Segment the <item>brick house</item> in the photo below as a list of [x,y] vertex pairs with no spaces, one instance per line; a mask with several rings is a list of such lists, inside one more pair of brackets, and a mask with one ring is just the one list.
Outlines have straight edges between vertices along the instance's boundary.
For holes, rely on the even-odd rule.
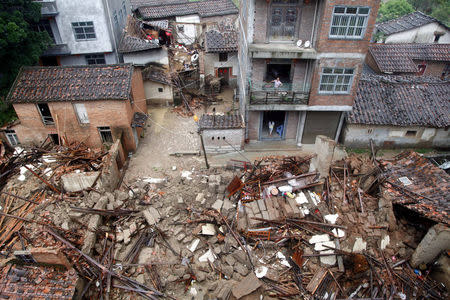
[[366,58],[366,63],[375,73],[380,74],[409,75],[421,75],[441,77],[446,77],[450,75],[450,44],[371,44],[369,47],[369,52]]
[[20,123],[7,129],[14,133],[21,144],[32,144],[39,145],[49,137],[57,144],[61,138],[65,138],[68,142],[75,141],[83,142],[91,147],[101,147],[103,143],[109,144],[120,138],[125,152],[135,151],[137,147],[139,138],[145,118],[146,106],[141,72],[134,69],[131,64],[118,64],[114,65],[88,66],[25,67],[20,71],[6,99],[13,105]]
[[[270,0],[241,0],[240,5],[240,48],[238,53],[240,72],[238,80],[241,112],[245,115],[246,131],[246,138],[251,141],[276,140],[299,144],[313,144],[317,135],[324,135],[337,140],[343,122],[344,112],[351,110],[359,78],[368,48],[380,2],[379,0]],[[269,122],[273,122],[275,134],[269,135]],[[278,77],[282,86],[273,81]]]

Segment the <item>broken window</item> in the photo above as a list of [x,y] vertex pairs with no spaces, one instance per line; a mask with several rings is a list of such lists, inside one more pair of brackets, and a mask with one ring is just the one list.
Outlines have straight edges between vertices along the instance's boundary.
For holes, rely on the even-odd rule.
[[47,19],[41,19],[38,24],[34,26],[34,30],[38,32],[44,32],[44,31],[48,33],[54,44],[56,44],[56,41],[53,32],[51,28],[50,21]]
[[219,62],[226,62],[228,59],[228,53],[219,53]]
[[74,31],[75,39],[78,41],[89,40],[96,39],[96,36],[93,23],[92,21],[87,21],[89,22],[74,22],[72,23],[72,27]]
[[290,41],[294,40],[295,36],[295,30],[297,22],[297,8],[298,0],[273,0],[272,3],[270,21],[269,35],[271,40]]
[[413,130],[408,130],[407,132],[406,130],[405,136],[408,137],[416,137],[417,131]]
[[106,64],[105,55],[103,54],[92,54],[90,55],[85,55],[85,57],[87,64],[91,65],[102,64]]
[[38,105],[37,103],[39,113],[40,113],[44,125],[54,125],[54,120],[51,114],[49,107],[47,103],[39,103]]
[[334,38],[355,39],[362,38],[365,32],[369,15],[370,7],[357,7],[335,6],[333,10],[332,22],[329,37]]
[[85,103],[76,103],[72,105],[74,105],[74,109],[76,113],[78,119],[81,124],[89,124],[89,120],[86,108],[84,104]]
[[17,136],[14,130],[5,130],[5,134],[8,141],[11,146],[15,146],[19,144],[19,141]]
[[113,139],[110,127],[98,127],[98,130],[100,134],[101,139],[103,143],[113,143]]
[[319,90],[320,93],[341,94],[349,94],[354,75],[354,69],[344,68],[323,68],[321,74]]

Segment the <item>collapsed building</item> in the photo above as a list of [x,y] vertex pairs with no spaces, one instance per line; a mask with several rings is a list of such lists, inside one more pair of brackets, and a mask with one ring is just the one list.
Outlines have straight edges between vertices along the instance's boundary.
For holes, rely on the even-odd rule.
[[19,151],[2,159],[1,172],[9,171],[2,179],[2,202],[0,248],[3,257],[0,273],[0,295],[43,297],[51,293],[63,297],[125,299],[138,296],[146,299],[169,298],[220,299],[239,299],[247,297],[308,298],[334,299],[355,298],[443,299],[448,296],[444,286],[432,278],[448,269],[448,195],[449,175],[431,164],[417,153],[404,153],[392,160],[377,160],[375,156],[347,155],[333,141],[319,136],[320,153],[304,156],[266,157],[233,169],[181,170],[163,178],[142,177],[128,182],[122,181],[116,159],[118,142],[107,152],[77,143],[63,146],[47,146]]

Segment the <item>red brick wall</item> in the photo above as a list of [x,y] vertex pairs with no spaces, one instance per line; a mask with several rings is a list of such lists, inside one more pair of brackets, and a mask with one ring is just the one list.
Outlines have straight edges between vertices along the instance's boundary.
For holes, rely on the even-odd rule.
[[[354,96],[356,94],[357,86],[362,68],[362,60],[358,59],[321,59],[316,62],[313,75],[310,94],[309,105],[352,105]],[[337,67],[354,68],[354,74],[356,74],[353,80],[352,86],[349,94],[319,94],[318,90],[320,81],[320,72],[323,67]]]
[[[380,0],[327,0],[325,6],[323,14],[321,17],[321,22],[316,49],[320,52],[349,52],[366,53],[368,49],[368,45],[371,38],[378,11]],[[367,6],[371,8],[369,17],[365,33],[363,39],[359,40],[337,39],[331,39],[328,37],[332,18],[333,7],[337,5],[358,6]]]
[[368,66],[377,73],[381,74],[381,72],[379,68],[370,52],[368,52],[366,56],[366,60],[365,61]]

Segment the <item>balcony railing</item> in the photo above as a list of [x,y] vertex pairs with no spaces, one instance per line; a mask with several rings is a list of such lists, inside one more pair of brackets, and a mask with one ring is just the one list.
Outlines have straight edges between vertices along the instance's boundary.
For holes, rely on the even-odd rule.
[[295,84],[289,83],[283,83],[283,85],[278,88],[274,88],[274,83],[268,83],[265,82],[261,83],[255,83],[251,86],[250,91],[250,104],[253,105],[257,104],[261,105],[266,104],[286,104],[307,105],[309,97],[309,88],[304,89]]
[[56,0],[35,0],[35,2],[41,3],[41,15],[45,17],[54,16],[55,16],[59,13],[58,12],[56,4]]

